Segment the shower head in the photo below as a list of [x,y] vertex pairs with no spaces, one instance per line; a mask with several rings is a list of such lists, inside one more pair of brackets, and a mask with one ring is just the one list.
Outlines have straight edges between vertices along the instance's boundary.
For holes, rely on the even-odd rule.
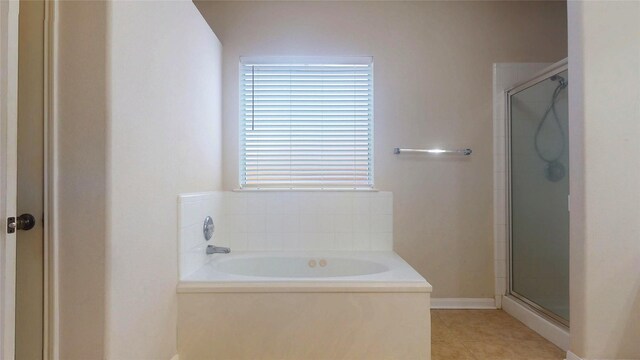
[[559,75],[554,75],[550,77],[551,82],[552,81],[558,81],[560,86],[565,89],[568,85],[568,83],[566,79]]

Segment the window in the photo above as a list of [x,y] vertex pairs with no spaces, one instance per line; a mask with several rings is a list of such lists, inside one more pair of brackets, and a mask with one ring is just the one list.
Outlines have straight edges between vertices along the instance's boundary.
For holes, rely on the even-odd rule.
[[353,58],[320,58],[308,59],[242,58],[240,65],[240,187],[245,188],[269,188],[364,189],[373,187],[373,93],[372,58]]

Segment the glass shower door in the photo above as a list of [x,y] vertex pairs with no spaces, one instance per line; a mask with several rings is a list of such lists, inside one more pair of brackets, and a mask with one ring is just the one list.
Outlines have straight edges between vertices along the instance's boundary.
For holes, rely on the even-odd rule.
[[569,318],[569,212],[568,206],[569,184],[568,109],[568,78],[565,66],[508,92],[509,183],[510,211],[510,294],[557,321],[568,326]]

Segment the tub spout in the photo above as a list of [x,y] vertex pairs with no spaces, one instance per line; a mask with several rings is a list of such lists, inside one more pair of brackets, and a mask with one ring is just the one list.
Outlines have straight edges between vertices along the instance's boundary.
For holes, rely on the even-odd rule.
[[206,249],[206,254],[223,253],[230,253],[230,248],[226,247],[220,247],[212,245],[208,245]]

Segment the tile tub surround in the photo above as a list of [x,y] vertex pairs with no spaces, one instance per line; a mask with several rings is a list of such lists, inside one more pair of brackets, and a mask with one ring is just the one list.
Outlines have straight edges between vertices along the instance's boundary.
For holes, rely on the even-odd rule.
[[208,260],[206,253],[206,246],[212,241],[206,242],[203,235],[203,224],[206,216],[211,216],[214,220],[221,217],[223,213],[222,204],[223,192],[207,192],[203,193],[182,194],[178,197],[178,240],[179,278],[189,275],[202,267]]
[[[187,276],[204,265],[208,259],[205,252],[207,244],[230,247],[234,251],[390,251],[393,247],[393,198],[391,192],[313,191],[239,191],[235,192],[213,192],[179,195],[179,236],[180,278]],[[205,241],[202,235],[202,223],[207,215],[212,216],[215,226],[215,232],[211,241]]]
[[428,292],[380,292],[374,289],[364,292],[343,291],[324,292],[296,290],[292,292],[275,291],[267,292],[227,292],[207,293],[195,292],[178,294],[178,349],[181,360],[198,359],[412,359],[430,360],[430,320]]

